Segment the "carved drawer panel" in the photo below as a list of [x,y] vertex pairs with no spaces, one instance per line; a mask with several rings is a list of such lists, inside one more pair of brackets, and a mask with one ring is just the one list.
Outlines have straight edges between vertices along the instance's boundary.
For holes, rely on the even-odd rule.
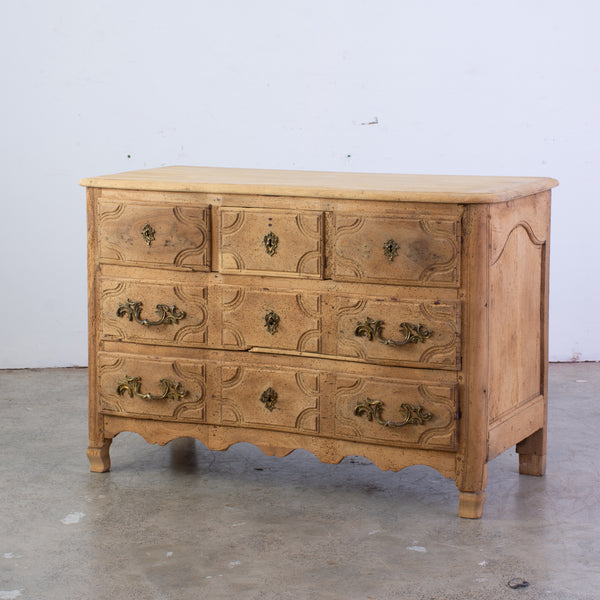
[[360,216],[349,214],[336,214],[335,219],[333,275],[335,279],[345,281],[357,281],[398,284],[455,287],[459,286],[460,219],[448,217],[440,218],[432,217]]
[[101,335],[102,339],[183,346],[200,346],[207,345],[208,322],[207,287],[187,285],[168,285],[160,283],[137,280],[102,278],[101,283],[100,301]]
[[318,278],[322,277],[323,253],[323,214],[317,211],[305,210],[292,211],[275,209],[221,208],[220,213],[219,249],[220,255],[220,271],[224,273],[239,273],[309,278]]
[[220,418],[222,423],[226,425],[287,430],[302,432],[318,433],[320,400],[320,372],[301,369],[287,369],[271,367],[259,368],[231,364],[220,367],[221,379],[221,389]]
[[337,296],[335,304],[337,318],[337,354],[380,364],[453,369],[460,369],[460,305],[458,301],[441,300],[405,301],[386,298]]
[[335,437],[354,439],[362,442],[455,451],[457,442],[457,385],[451,385],[418,383],[379,378],[364,378],[357,376],[337,376],[335,403]]
[[271,348],[309,352],[321,352],[322,333],[321,306],[321,299],[318,294],[303,292],[287,292],[259,289],[223,286],[221,290],[221,344],[226,349]]
[[202,362],[188,360],[160,358],[142,358],[130,355],[100,352],[98,362],[99,396],[101,412],[108,414],[119,414],[127,416],[168,419],[203,422],[206,414],[206,367]]
[[205,206],[159,205],[155,203],[124,203],[103,201],[99,203],[99,256],[101,262],[105,262],[180,268],[199,271],[210,271],[209,250],[209,208]]

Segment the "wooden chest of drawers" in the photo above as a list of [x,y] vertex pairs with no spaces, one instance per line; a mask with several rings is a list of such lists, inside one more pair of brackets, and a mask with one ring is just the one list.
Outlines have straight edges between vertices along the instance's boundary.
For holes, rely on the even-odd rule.
[[283,456],[298,448],[308,449],[322,461],[336,463],[348,455],[362,455],[383,469],[399,470],[414,463],[428,465],[457,482],[460,517],[480,518],[485,498],[487,462],[516,443],[521,473],[540,476],[544,473],[547,396],[547,329],[550,190],[558,182],[545,178],[417,176],[167,167],[82,180],[87,189],[89,229],[89,455],[92,472],[110,469],[109,445],[120,431],[136,431],[149,442],[163,444],[178,437],[195,437],[212,450],[224,450],[236,442],[251,442],[268,454]]

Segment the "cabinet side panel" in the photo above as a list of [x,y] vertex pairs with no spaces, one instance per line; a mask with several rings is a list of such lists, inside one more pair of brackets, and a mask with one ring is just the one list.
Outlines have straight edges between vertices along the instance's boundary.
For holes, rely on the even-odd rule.
[[97,207],[96,198],[97,192],[95,188],[88,188],[86,192],[87,196],[87,222],[88,244],[87,264],[88,270],[88,367],[89,389],[89,447],[101,447],[104,442],[102,427],[102,420],[98,410],[97,379],[97,360],[99,328],[98,323],[98,274],[99,268],[97,256],[97,232],[96,228],[97,216]]
[[[490,268],[490,367],[489,422],[492,427],[506,421],[519,408],[545,394],[547,318],[547,273],[549,222],[549,192],[539,194],[493,207],[491,223],[492,249]],[[508,446],[521,440],[508,440]]]

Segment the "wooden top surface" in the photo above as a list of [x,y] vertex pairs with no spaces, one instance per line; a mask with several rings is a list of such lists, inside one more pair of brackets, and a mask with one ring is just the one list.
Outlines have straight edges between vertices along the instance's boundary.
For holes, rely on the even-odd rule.
[[80,186],[138,190],[219,193],[352,199],[459,203],[478,203],[501,202],[547,190],[559,184],[555,179],[540,177],[522,177],[382,174],[218,168],[178,166],[171,166],[82,179]]

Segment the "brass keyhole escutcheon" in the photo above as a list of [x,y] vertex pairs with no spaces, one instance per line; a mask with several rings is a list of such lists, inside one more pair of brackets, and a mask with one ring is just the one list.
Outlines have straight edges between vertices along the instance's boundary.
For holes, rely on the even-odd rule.
[[280,317],[273,311],[269,311],[265,316],[265,326],[268,332],[273,336],[277,331],[280,320]]
[[277,235],[271,231],[265,235],[263,239],[263,245],[264,243],[266,253],[270,256],[273,256],[276,252],[279,241],[279,239]]
[[146,224],[141,231],[141,234],[145,242],[149,246],[151,246],[151,242],[155,240],[155,230],[150,224]]
[[392,239],[390,239],[385,242],[383,246],[384,254],[388,261],[392,262],[393,260],[398,254],[399,245]]
[[277,392],[273,388],[269,387],[262,394],[260,400],[265,406],[269,411],[273,411],[278,398]]

